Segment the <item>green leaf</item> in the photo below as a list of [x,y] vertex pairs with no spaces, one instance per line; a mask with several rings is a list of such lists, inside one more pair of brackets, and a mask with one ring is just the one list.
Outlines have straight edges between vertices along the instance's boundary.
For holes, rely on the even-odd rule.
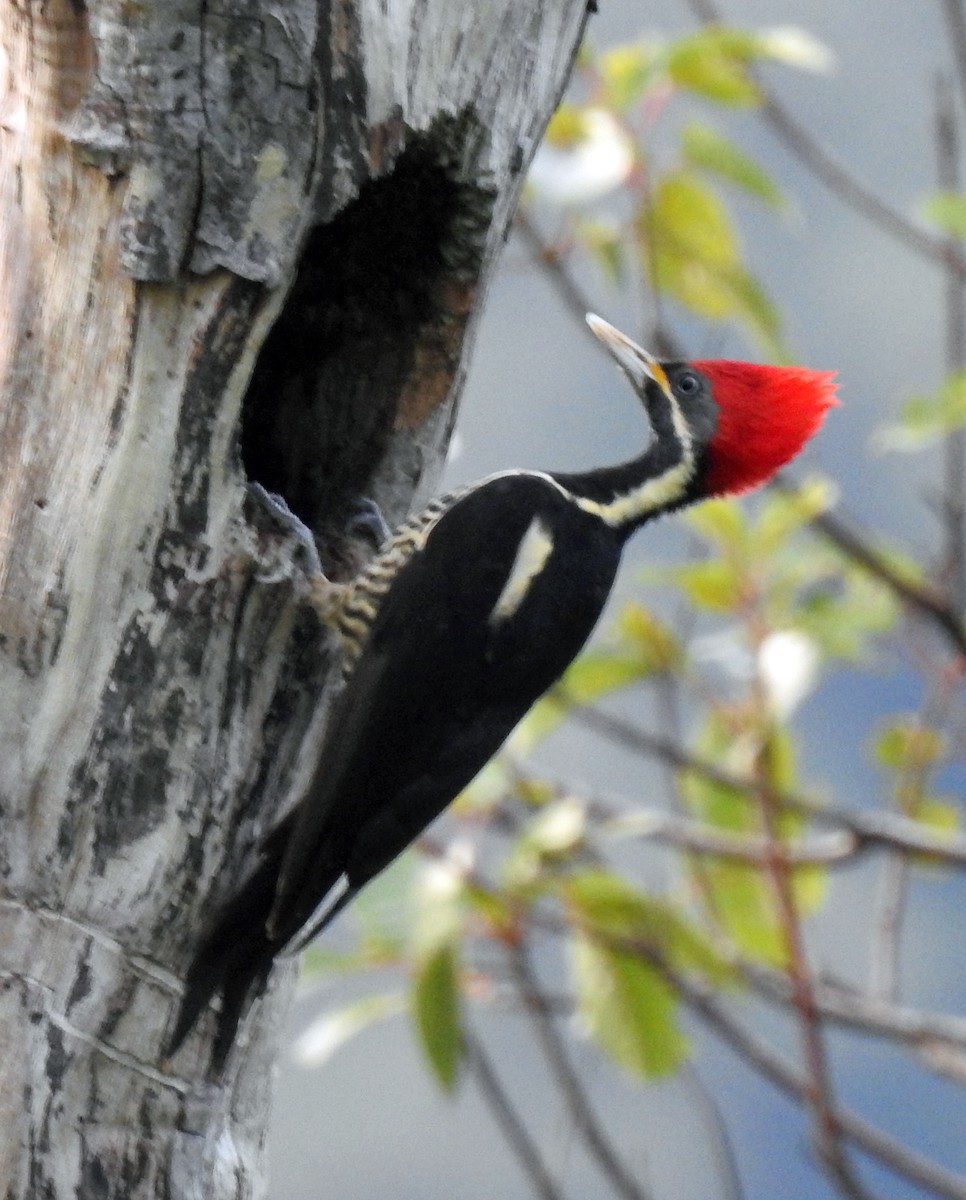
[[743,579],[732,562],[721,559],[708,559],[674,569],[672,576],[677,585],[696,607],[718,612],[732,612],[739,607],[745,592]]
[[749,31],[721,25],[709,25],[676,41],[668,50],[668,71],[674,82],[707,98],[728,105],[752,105],[760,103],[761,93],[748,71],[748,65],[757,60],[766,59],[805,69],[827,70],[833,58],[823,45],[803,30],[787,27],[761,31]]
[[730,268],[739,263],[737,236],[727,211],[716,193],[690,171],[679,170],[666,174],[657,184],[649,207],[642,216],[645,234],[650,234],[653,252],[674,259],[694,259],[710,266]]
[[643,40],[617,46],[601,54],[597,64],[600,75],[604,85],[607,105],[619,111],[625,111],[638,103],[654,75],[659,56],[654,45]]
[[[711,917],[745,955],[781,968],[787,962],[787,944],[769,871],[766,866],[704,856],[690,863],[696,882],[696,890],[705,898]],[[737,777],[749,776],[748,789],[736,788],[696,772],[682,772],[681,791],[686,806],[696,817],[723,831],[760,836],[762,829],[759,798],[755,795],[751,768],[759,753],[760,731],[750,730],[742,737],[723,719],[712,716],[697,742],[698,757],[719,764]],[[764,757],[770,785],[777,789],[791,788],[795,782],[794,751],[789,733],[778,729],[769,735],[768,752]],[[825,896],[825,872],[818,868],[794,868],[791,879],[796,900],[803,912],[817,906]],[[780,828],[784,836],[792,836],[802,829],[802,818],[790,812],[781,815]]]
[[618,647],[585,652],[575,661],[563,676],[559,688],[572,706],[587,705],[642,678],[651,673],[650,664],[628,653],[625,649]]
[[624,280],[627,273],[627,242],[621,230],[611,221],[600,219],[582,218],[575,221],[574,232],[597,262],[609,282],[619,286]]
[[616,624],[617,631],[623,640],[628,643],[640,678],[653,673],[671,671],[681,664],[683,656],[680,644],[673,630],[643,605],[636,601],[629,601],[620,610]]
[[922,206],[923,216],[943,232],[960,239],[966,239],[966,194],[954,191],[939,191],[927,199]]
[[687,511],[685,517],[687,524],[712,543],[723,550],[735,552],[744,552],[748,543],[750,527],[743,507],[733,500],[719,498],[707,501]]
[[914,814],[915,818],[934,832],[954,834],[959,831],[961,823],[961,815],[960,806],[954,801],[931,797],[926,797],[919,803]]
[[[594,935],[636,942],[653,949],[673,967],[698,973],[719,985],[734,982],[734,970],[720,955],[702,931],[671,905],[636,889],[625,879],[614,873],[597,867],[571,874],[563,884],[562,892],[569,909],[583,927],[590,926]],[[633,946],[621,947],[633,952]]]
[[775,555],[795,534],[819,515],[833,506],[837,496],[837,488],[830,482],[815,475],[803,481],[793,492],[773,491],[764,495],[759,516],[754,529],[753,537],[756,554],[769,558]]
[[787,946],[775,900],[773,887],[762,868],[742,864],[729,860],[704,859],[695,872],[695,878],[701,880],[711,900],[714,917],[736,946],[747,957],[778,968],[787,966]]
[[653,284],[698,315],[711,320],[740,319],[775,357],[785,356],[779,340],[780,321],[776,310],[762,289],[741,263],[737,235],[729,214],[717,194],[691,170],[677,170],[662,177],[636,219],[643,269]]
[[418,963],[412,994],[414,1018],[421,1042],[434,1072],[445,1089],[452,1090],[457,1078],[462,1046],[460,1025],[458,975],[455,949],[452,944],[442,944]]
[[881,731],[875,742],[875,753],[880,764],[893,770],[923,770],[935,764],[945,751],[945,739],[939,731],[923,725],[913,717],[894,722]]
[[747,61],[755,55],[757,43],[753,35],[719,26],[708,26],[673,43],[668,52],[667,67],[671,79],[678,86],[721,104],[731,106],[753,106],[760,103],[760,90],[748,73]]
[[[838,553],[828,555],[813,550],[806,561],[800,561],[802,589],[790,621],[816,642],[825,657],[861,661],[868,658],[875,638],[893,628],[902,611],[892,590],[862,569],[844,562]],[[796,566],[793,562],[788,569],[793,573]]]
[[[922,824],[930,834],[936,835],[941,839],[943,835],[959,835],[961,828],[961,803],[954,799],[934,796],[920,796],[912,807],[909,815]],[[945,872],[950,864],[940,856],[923,853],[912,856],[912,860],[917,867]]]
[[684,127],[681,134],[683,155],[687,164],[713,173],[776,208],[784,208],[784,200],[777,186],[763,169],[728,139],[707,125],[696,121],[690,121]]
[[587,831],[587,815],[584,803],[573,797],[563,797],[548,804],[528,823],[523,832],[515,841],[503,864],[503,875],[505,886],[513,891],[528,890],[539,882],[547,864],[574,855],[583,844]]
[[[955,801],[936,797],[923,797],[916,805],[911,815],[935,835],[958,835],[961,827],[961,805]],[[917,854],[913,860],[918,867],[946,870],[949,865],[941,856],[925,854]]]
[[873,443],[877,450],[908,452],[915,451],[935,443],[966,424],[966,370],[959,369],[950,373],[937,393],[933,395],[913,395],[903,404],[898,423],[881,429],[874,435]]
[[565,101],[559,105],[548,122],[544,136],[545,143],[562,149],[570,148],[581,143],[587,135],[587,117],[585,107]]
[[610,1056],[632,1073],[651,1078],[666,1076],[680,1066],[687,1054],[687,1042],[676,1021],[676,999],[671,989],[651,965],[635,956],[608,948],[579,934],[571,943],[572,963],[579,1015],[587,1031]]

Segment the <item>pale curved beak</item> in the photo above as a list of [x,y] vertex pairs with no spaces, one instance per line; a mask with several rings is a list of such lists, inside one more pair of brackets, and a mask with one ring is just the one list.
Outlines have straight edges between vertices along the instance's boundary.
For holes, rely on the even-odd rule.
[[587,324],[595,335],[603,344],[617,364],[629,378],[632,384],[639,392],[643,392],[647,379],[655,382],[670,400],[671,395],[668,377],[659,361],[613,326],[595,314],[587,313],[586,318]]

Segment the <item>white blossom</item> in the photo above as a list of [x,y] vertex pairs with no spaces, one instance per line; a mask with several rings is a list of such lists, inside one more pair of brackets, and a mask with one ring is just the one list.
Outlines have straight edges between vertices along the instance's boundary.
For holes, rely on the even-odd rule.
[[589,108],[582,112],[583,136],[564,146],[545,141],[538,150],[529,171],[528,184],[539,197],[560,206],[575,206],[598,199],[620,186],[628,178],[634,163],[633,146],[612,115],[605,110]]

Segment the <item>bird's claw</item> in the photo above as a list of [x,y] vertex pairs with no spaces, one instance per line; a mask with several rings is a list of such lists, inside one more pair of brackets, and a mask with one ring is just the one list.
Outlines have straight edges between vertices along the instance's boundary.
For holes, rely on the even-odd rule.
[[253,481],[248,484],[248,493],[283,535],[293,538],[296,544],[287,556],[283,550],[278,554],[274,565],[256,572],[255,578],[261,583],[276,583],[292,578],[294,568],[298,568],[304,576],[317,577],[323,574],[318,551],[312,531],[289,507],[284,498],[277,494],[268,492],[261,484]]
[[378,551],[391,535],[391,531],[379,507],[374,500],[367,497],[360,497],[355,502],[347,521],[346,532],[351,537],[364,538],[370,542],[374,550]]

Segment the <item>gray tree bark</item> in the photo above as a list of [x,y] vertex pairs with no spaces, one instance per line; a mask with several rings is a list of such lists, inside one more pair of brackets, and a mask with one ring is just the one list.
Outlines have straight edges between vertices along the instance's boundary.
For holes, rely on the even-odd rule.
[[204,1082],[209,1021],[170,1064],[158,1052],[177,1005],[180,975],[207,920],[245,871],[258,837],[295,797],[313,758],[334,654],[328,640],[299,603],[288,541],[246,500],[246,478],[282,493],[319,536],[324,565],[335,578],[352,570],[353,552],[339,533],[358,494],[374,495],[393,518],[433,485],[455,414],[465,350],[531,154],[567,77],[585,19],[584,0],[233,0],[218,8],[203,0],[13,0],[2,6],[0,78],[0,546],[0,1180],[5,1198],[260,1197],[274,1053],[293,970],[281,967],[221,1086]]

